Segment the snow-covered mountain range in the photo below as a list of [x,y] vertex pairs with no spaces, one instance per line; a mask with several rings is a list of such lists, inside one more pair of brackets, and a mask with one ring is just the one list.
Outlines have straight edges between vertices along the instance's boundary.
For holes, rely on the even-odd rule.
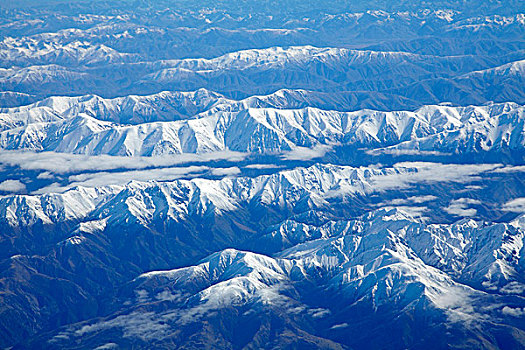
[[12,349],[203,349],[525,349],[525,7],[515,0],[468,2],[446,1],[254,1],[100,1],[24,0],[16,3],[0,1],[0,347]]
[[[165,154],[200,153],[229,150],[245,152],[268,153],[290,150],[297,147],[311,147],[336,143],[358,147],[432,151],[454,153],[471,153],[496,149],[522,149],[525,144],[525,123],[523,107],[512,103],[464,107],[426,106],[414,111],[384,112],[369,110],[353,112],[328,111],[310,107],[299,109],[286,108],[302,103],[294,97],[305,97],[303,101],[308,103],[309,93],[283,90],[268,96],[252,97],[239,101],[232,101],[204,89],[191,93],[165,93],[142,97],[133,96],[108,100],[93,96],[77,98],[51,98],[28,106],[6,109],[1,115],[4,132],[0,132],[0,148],[12,150],[28,149],[38,151],[53,151],[94,155],[102,154],[132,156],[156,156]],[[261,105],[273,108],[253,108]]]

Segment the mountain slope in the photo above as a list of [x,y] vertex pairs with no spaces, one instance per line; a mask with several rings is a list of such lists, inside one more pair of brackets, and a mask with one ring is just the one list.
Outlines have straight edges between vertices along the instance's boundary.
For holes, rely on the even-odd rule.
[[[212,254],[197,265],[173,270],[148,272],[140,275],[122,290],[121,298],[124,311],[101,320],[92,320],[62,330],[53,338],[47,338],[48,346],[68,347],[80,341],[83,346],[96,346],[108,343],[117,336],[119,341],[144,343],[165,339],[191,347],[196,345],[181,337],[215,337],[226,346],[234,346],[238,340],[221,325],[234,315],[235,325],[248,334],[240,338],[247,344],[262,345],[261,341],[282,342],[284,334],[291,328],[300,335],[297,342],[316,342],[316,347],[343,345],[353,347],[369,345],[372,334],[384,329],[384,323],[394,330],[409,329],[422,335],[417,341],[386,335],[372,341],[374,347],[383,348],[390,346],[427,346],[431,348],[446,346],[476,347],[523,346],[522,323],[506,320],[505,304],[523,305],[523,298],[480,292],[457,282],[429,263],[428,244],[423,252],[420,239],[411,239],[432,231],[436,239],[431,247],[441,252],[439,234],[435,226],[421,224],[402,211],[391,209],[378,211],[352,222],[330,223],[316,229],[326,231],[326,238],[314,239],[280,252],[277,258],[230,249]],[[477,239],[490,239],[487,230],[507,232],[522,244],[524,231],[504,225],[482,227],[472,221],[440,226],[452,233],[459,227],[468,228]],[[436,340],[434,335],[443,319],[449,319],[449,335]],[[266,321],[276,315],[283,320],[281,325],[267,324],[273,335],[265,334]],[[507,275],[515,291],[523,284],[515,280],[520,274]],[[498,337],[505,327],[511,328],[514,336],[503,339]],[[462,334],[474,340],[469,346],[452,334]],[[514,268],[523,269],[521,262],[512,262]],[[476,259],[476,253],[472,251],[467,258]],[[478,260],[487,254],[480,249]],[[209,325],[200,331],[199,323]],[[356,315],[369,312],[365,318]],[[310,335],[312,324],[318,324]],[[473,244],[473,250],[482,248]],[[356,318],[357,324],[350,323]]]

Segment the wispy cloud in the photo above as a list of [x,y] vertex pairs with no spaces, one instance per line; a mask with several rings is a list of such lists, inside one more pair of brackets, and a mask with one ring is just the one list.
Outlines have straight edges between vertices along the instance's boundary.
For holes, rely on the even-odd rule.
[[127,315],[122,315],[109,320],[83,326],[74,332],[75,336],[81,337],[87,334],[96,332],[107,329],[116,328],[121,328],[126,338],[154,339],[158,339],[164,337],[169,329],[169,325],[164,322],[159,316],[152,312],[144,313],[134,312]]
[[247,165],[243,168],[250,169],[277,169],[285,167],[283,165],[271,164],[250,164],[248,165]]
[[451,154],[435,151],[428,151],[413,149],[408,149],[388,148],[380,148],[382,149],[367,150],[366,153],[372,155],[378,155],[385,154],[399,156],[405,155],[426,156],[445,156]]
[[349,325],[346,323],[340,323],[342,324],[337,324],[332,326],[332,327],[329,328],[333,330],[339,329],[343,329],[348,327]]
[[471,291],[465,287],[455,286],[450,286],[446,291],[435,296],[433,302],[440,308],[446,311],[451,322],[464,322],[468,324],[473,324],[487,319],[487,315],[479,312],[475,309],[472,297]]

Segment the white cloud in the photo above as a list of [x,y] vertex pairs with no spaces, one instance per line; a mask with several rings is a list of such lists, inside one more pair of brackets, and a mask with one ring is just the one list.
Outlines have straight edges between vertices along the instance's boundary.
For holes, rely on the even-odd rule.
[[525,316],[525,308],[512,308],[508,306],[504,306],[501,310],[503,314],[515,317],[521,317]]
[[163,290],[165,291],[160,292],[155,295],[155,299],[162,301],[179,302],[183,301],[185,299],[184,298],[183,294],[177,291],[173,292],[167,290]]
[[424,221],[428,220],[428,217],[427,217],[423,214],[429,210],[427,207],[421,206],[396,205],[390,205],[381,203],[377,206],[383,208],[395,208],[400,210],[411,216],[412,218],[417,219]]
[[328,145],[317,145],[312,148],[302,147],[295,147],[290,151],[284,152],[281,157],[285,160],[310,160],[323,157],[332,147]]
[[216,176],[230,176],[237,175],[241,172],[239,168],[237,167],[231,167],[227,168],[213,168],[211,171],[212,174]]
[[444,209],[446,212],[452,215],[463,217],[473,217],[477,214],[477,210],[472,208],[464,208],[456,206],[450,206]]
[[100,346],[94,349],[95,350],[106,350],[117,349],[119,348],[118,344],[114,343],[107,343],[105,344]]
[[333,330],[338,329],[347,328],[349,325],[346,323],[340,323],[342,324],[337,324],[332,326],[332,327],[329,328],[331,329],[335,329]]
[[10,193],[22,192],[26,190],[26,188],[25,184],[18,180],[6,180],[0,183],[0,191],[5,192],[12,192]]
[[454,200],[453,203],[459,203],[470,204],[474,204],[478,205],[483,203],[479,200],[470,198],[459,198],[461,199]]
[[507,166],[496,169],[492,172],[499,173],[504,173],[521,172],[525,172],[525,165],[517,166],[507,165]]
[[508,294],[517,294],[519,295],[525,293],[525,285],[520,283],[516,281],[512,281],[500,289],[501,292]]
[[37,179],[52,179],[55,177],[48,171],[43,171],[45,172],[41,172],[37,177]]
[[519,197],[521,198],[516,198],[508,202],[503,205],[502,210],[507,211],[519,213],[525,213],[525,197]]
[[276,169],[283,168],[283,165],[269,164],[251,164],[247,165],[243,168],[252,169]]
[[451,286],[434,297],[434,303],[440,308],[446,311],[451,322],[457,322],[476,323],[487,319],[488,315],[477,312],[475,308],[474,308],[471,291],[467,288],[458,286]]
[[76,186],[93,187],[112,185],[122,185],[134,180],[137,181],[166,181],[175,180],[184,177],[193,177],[203,173],[210,169],[205,166],[191,166],[189,167],[178,167],[128,171],[120,172],[110,172],[88,173],[70,176],[68,185],[64,186],[57,184],[52,184],[35,192],[37,194],[55,192],[62,192],[68,189]]
[[141,169],[155,167],[169,167],[186,163],[197,162],[206,162],[214,160],[241,161],[247,157],[248,153],[228,151],[214,152],[203,154],[187,154],[171,155],[148,157],[132,157],[101,155],[92,156],[52,152],[39,152],[2,150],[0,153],[1,164],[6,164],[12,166],[18,166],[26,170],[42,170],[57,174],[63,174],[88,171],[104,171],[120,169]]
[[312,309],[308,310],[308,313],[314,318],[321,318],[329,316],[331,313],[332,312],[328,309],[318,308],[314,309]]
[[109,320],[83,326],[74,332],[74,336],[81,337],[87,334],[96,332],[107,329],[116,328],[121,328],[123,331],[123,336],[126,338],[140,338],[144,340],[159,339],[165,337],[167,331],[169,331],[170,326],[164,322],[160,317],[152,312],[143,313],[139,312],[134,312],[127,315],[121,315],[115,318]]
[[452,215],[464,217],[472,217],[477,214],[477,210],[469,206],[472,205],[477,205],[481,204],[481,201],[475,199],[465,198],[459,198],[461,199],[454,200],[450,202],[448,207],[444,208],[446,212]]
[[493,170],[501,165],[497,164],[446,164],[426,162],[402,162],[394,165],[394,168],[404,168],[413,169],[413,172],[398,174],[391,174],[383,176],[379,176],[373,179],[374,190],[381,191],[392,189],[400,189],[409,187],[413,184],[418,183],[445,182],[452,182],[463,183],[481,179],[479,175],[485,172]]
[[160,168],[140,170],[134,170],[118,172],[104,172],[86,173],[69,176],[67,185],[62,185],[54,183],[47,186],[34,192],[34,194],[50,193],[55,192],[63,192],[73,187],[79,186],[88,187],[96,187],[114,185],[124,185],[131,181],[170,181],[182,178],[193,178],[204,174],[209,170],[213,176],[232,176],[237,175],[241,172],[238,167],[222,168],[210,168],[206,166],[190,166],[188,167],[178,167]]
[[423,196],[416,196],[410,197],[407,199],[413,202],[418,204],[436,200],[439,197],[437,197],[433,195],[427,195]]
[[431,195],[427,195],[423,196],[414,196],[406,198],[400,198],[394,199],[389,203],[392,205],[400,205],[412,203],[419,204],[431,201],[436,200],[438,197]]
[[372,155],[379,155],[384,154],[400,156],[403,155],[420,155],[420,156],[424,155],[443,156],[450,155],[449,153],[445,153],[436,151],[428,151],[413,149],[406,149],[386,148],[381,149],[367,150],[366,153]]
[[404,211],[408,214],[414,218],[418,218],[422,219],[426,217],[422,214],[427,211],[428,211],[428,208],[424,207],[406,206],[401,206],[396,208]]

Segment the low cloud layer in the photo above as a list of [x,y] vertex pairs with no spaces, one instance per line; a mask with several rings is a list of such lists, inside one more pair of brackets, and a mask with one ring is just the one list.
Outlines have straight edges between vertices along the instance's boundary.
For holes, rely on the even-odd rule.
[[451,182],[463,183],[481,180],[480,175],[485,172],[491,171],[500,167],[500,164],[447,164],[424,162],[402,162],[394,165],[395,168],[414,168],[415,171],[411,173],[393,174],[378,177],[373,180],[374,188],[379,191],[394,189],[400,189],[407,188],[416,183]]
[[433,195],[426,195],[424,196],[414,196],[406,198],[398,198],[391,201],[390,202],[391,205],[401,205],[408,204],[412,203],[419,204],[436,200],[439,197],[437,197]]
[[71,176],[68,178],[69,184],[64,186],[54,183],[35,192],[37,194],[55,192],[62,192],[68,189],[76,186],[95,187],[110,185],[120,185],[125,184],[132,180],[137,181],[164,181],[175,180],[182,177],[192,177],[204,173],[210,169],[205,166],[192,166],[188,167],[178,167],[131,171],[117,172],[107,172],[89,173]]
[[444,208],[446,212],[452,215],[463,217],[472,217],[477,214],[477,210],[470,205],[480,205],[481,201],[475,199],[465,198],[462,198],[451,201],[448,207]]
[[525,197],[520,197],[522,198],[517,198],[505,203],[502,209],[505,211],[507,211],[519,213],[525,213]]
[[229,161],[242,161],[249,155],[246,153],[227,151],[215,152],[204,154],[185,154],[156,157],[129,157],[104,155],[90,156],[85,155],[50,152],[12,151],[2,150],[0,153],[0,164],[20,167],[25,170],[42,170],[57,174],[62,174],[91,171],[106,171],[118,169],[142,169],[156,167],[168,167],[187,163],[198,162],[218,161],[222,160]]
[[23,192],[27,189],[26,188],[25,184],[18,180],[6,180],[0,183],[0,192],[4,192],[15,193]]
[[293,150],[286,152],[282,155],[282,159],[287,160],[301,160],[305,161],[323,157],[332,147],[328,145],[317,145],[312,148],[302,147],[295,147]]
[[219,176],[232,176],[237,175],[241,173],[240,169],[237,167],[230,167],[228,168],[217,168],[211,169],[211,171],[212,175]]

